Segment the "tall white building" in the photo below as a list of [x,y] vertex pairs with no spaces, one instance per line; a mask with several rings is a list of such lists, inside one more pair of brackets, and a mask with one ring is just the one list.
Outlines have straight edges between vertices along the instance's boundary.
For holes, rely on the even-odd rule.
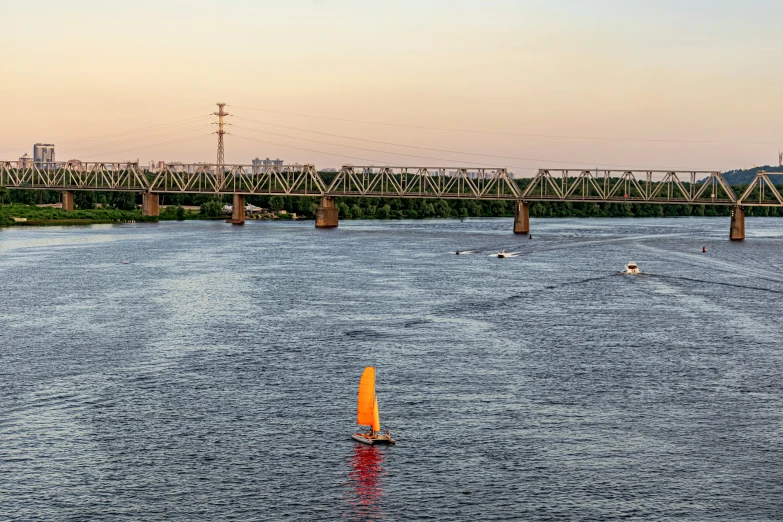
[[264,160],[260,159],[257,157],[251,161],[253,166],[252,170],[254,174],[259,174],[269,167],[280,166],[284,164],[284,160],[278,159],[272,160],[268,157]]
[[36,143],[34,146],[34,153],[33,158],[36,163],[55,163],[55,145],[53,144]]

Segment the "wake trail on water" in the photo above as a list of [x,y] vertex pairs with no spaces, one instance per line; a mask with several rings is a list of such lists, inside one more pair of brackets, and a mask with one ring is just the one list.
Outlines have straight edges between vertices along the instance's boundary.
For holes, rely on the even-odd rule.
[[708,263],[710,269],[734,275],[741,274],[750,277],[783,284],[783,280],[774,272],[757,267],[751,268],[745,265],[711,257],[706,256],[702,253],[698,254],[694,253],[678,252],[652,246],[648,245],[638,244],[639,248],[651,251],[665,254],[669,256],[691,261],[690,266],[703,266]]
[[547,285],[543,288],[549,289],[553,289],[565,287],[569,286],[573,286],[606,279],[617,275],[621,275],[621,273],[614,272],[616,273],[607,274],[602,276],[595,277],[569,282],[564,283],[556,285]]
[[[550,243],[543,245],[539,243],[531,248],[530,243],[522,243],[507,248],[512,249],[521,256],[544,252],[554,251],[607,244],[641,241],[648,239],[657,239],[661,237],[675,237],[680,234],[666,234],[664,235],[643,235],[628,237],[623,237],[599,239],[564,239],[555,244]],[[478,251],[492,251],[497,250],[493,245],[485,245]]]
[[679,276],[659,275],[655,275],[655,277],[666,279],[709,284],[714,285],[718,285],[736,288],[768,292],[778,294],[783,294],[783,290],[779,290],[767,288],[749,286],[733,283],[703,280]]

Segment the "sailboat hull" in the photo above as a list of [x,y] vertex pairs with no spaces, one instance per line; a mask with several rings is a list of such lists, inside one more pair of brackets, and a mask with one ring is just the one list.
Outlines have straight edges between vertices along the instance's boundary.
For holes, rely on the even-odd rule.
[[352,439],[358,442],[369,445],[378,444],[394,445],[397,442],[389,436],[384,435],[368,436],[367,434],[357,433],[351,436]]

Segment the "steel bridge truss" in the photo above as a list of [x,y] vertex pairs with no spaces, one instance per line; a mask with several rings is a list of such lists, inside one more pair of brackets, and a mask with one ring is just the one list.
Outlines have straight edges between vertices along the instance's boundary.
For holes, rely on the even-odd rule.
[[704,171],[649,171],[546,170],[541,169],[520,195],[522,200],[542,200],[572,202],[625,202],[669,204],[709,204],[732,205],[740,204],[737,197],[720,172]]
[[164,167],[154,175],[147,190],[151,192],[197,193],[201,192],[221,194],[276,195],[301,195],[318,196],[325,192],[326,186],[321,177],[312,165],[277,166],[264,167],[239,165],[227,165],[223,170],[214,165],[189,165],[180,167]]
[[170,164],[151,172],[132,162],[87,162],[73,161],[62,163],[0,162],[0,186],[16,189],[56,190],[127,191],[158,193],[194,193],[341,197],[339,196],[537,201],[739,205],[744,206],[783,206],[783,197],[770,178],[773,174],[760,171],[742,195],[737,195],[718,171],[570,170],[540,169],[533,178],[515,179],[503,168],[439,168],[372,166],[344,166],[336,173],[319,173],[313,165],[292,165],[274,166],[198,164]]
[[312,165],[269,166],[227,165],[220,167],[214,164],[177,164],[167,165],[153,172],[141,169],[137,163],[78,162],[43,164],[18,165],[19,162],[0,162],[0,185],[12,188],[31,189],[113,191],[127,191],[161,193],[188,193],[290,195],[322,195],[326,190],[326,186],[318,173]]
[[329,196],[349,196],[454,199],[476,199],[491,200],[495,199],[514,200],[519,198],[520,194],[519,188],[505,169],[499,168],[492,169],[488,168],[469,169],[461,168],[425,168],[358,166],[343,166],[327,190]]
[[783,173],[768,173],[761,171],[757,175],[740,197],[741,204],[745,206],[783,206],[783,199],[779,191],[770,179],[770,175],[783,176]]

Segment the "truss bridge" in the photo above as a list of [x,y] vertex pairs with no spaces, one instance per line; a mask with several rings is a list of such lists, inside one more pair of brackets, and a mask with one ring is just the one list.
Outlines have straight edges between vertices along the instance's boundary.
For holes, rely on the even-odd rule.
[[128,191],[142,193],[144,215],[159,214],[159,193],[198,193],[234,196],[232,223],[244,224],[244,198],[249,195],[307,196],[322,198],[316,217],[316,227],[323,228],[338,226],[338,212],[333,199],[339,197],[427,198],[438,199],[497,200],[515,201],[514,232],[527,234],[529,230],[529,204],[535,202],[578,202],[644,204],[723,205],[732,207],[730,239],[744,240],[744,208],[750,206],[783,206],[783,198],[768,174],[761,171],[743,193],[737,194],[718,171],[657,171],[574,169],[564,170],[541,169],[531,178],[515,178],[504,168],[410,167],[344,165],[338,172],[320,172],[312,165],[289,165],[262,167],[257,165],[171,164],[150,171],[132,162],[92,162],[38,163],[20,162],[0,162],[0,185],[13,189],[62,190],[62,208],[73,211],[73,191]]

